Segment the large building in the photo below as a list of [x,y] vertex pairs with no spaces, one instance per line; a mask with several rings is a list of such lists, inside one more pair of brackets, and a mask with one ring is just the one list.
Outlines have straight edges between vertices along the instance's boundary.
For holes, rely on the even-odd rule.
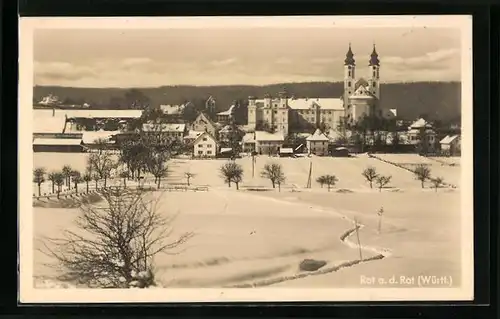
[[287,136],[291,127],[309,129],[313,128],[336,129],[343,118],[352,123],[365,115],[382,114],[379,107],[380,95],[380,62],[375,47],[370,56],[369,63],[370,77],[368,81],[363,78],[356,79],[356,64],[350,44],[344,63],[344,87],[342,96],[337,98],[299,98],[289,97],[286,92],[281,92],[278,97],[274,98],[267,94],[262,100],[252,96],[248,97],[248,127],[253,130],[272,130],[281,132]]

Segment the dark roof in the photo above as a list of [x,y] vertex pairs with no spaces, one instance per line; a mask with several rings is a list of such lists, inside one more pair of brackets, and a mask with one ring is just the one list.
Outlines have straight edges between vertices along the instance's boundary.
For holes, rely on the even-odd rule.
[[373,47],[373,50],[370,57],[369,66],[378,66],[380,65],[380,61],[378,57],[378,53],[376,51],[375,44]]
[[355,65],[354,55],[351,48],[351,46],[349,43],[349,48],[347,53],[346,54],[345,65]]
[[363,86],[365,87],[370,84],[362,77],[355,83],[355,90],[356,90],[360,87],[358,86]]

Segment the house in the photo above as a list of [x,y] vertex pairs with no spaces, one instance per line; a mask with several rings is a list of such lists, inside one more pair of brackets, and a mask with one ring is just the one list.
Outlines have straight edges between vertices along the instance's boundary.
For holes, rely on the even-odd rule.
[[83,132],[82,137],[82,144],[85,149],[92,150],[101,149],[99,148],[106,149],[117,149],[117,144],[114,138],[115,135],[120,134],[120,131],[107,131],[101,130],[99,131],[87,131]]
[[292,157],[294,156],[294,152],[293,148],[281,148],[279,151],[279,156],[282,157]]
[[185,107],[185,105],[184,104],[178,105],[163,104],[159,107],[163,114],[168,115],[174,115],[179,116],[182,114]]
[[186,135],[183,137],[184,141],[186,144],[190,144],[194,142],[200,135],[204,133],[204,131],[197,131],[189,130]]
[[318,129],[316,129],[316,131],[310,136],[306,139],[306,143],[309,154],[315,154],[313,155],[323,156],[328,155],[328,147],[330,139],[322,132]]
[[217,152],[218,144],[214,136],[207,132],[203,132],[202,134],[197,137],[193,143],[193,157],[217,157]]
[[49,152],[68,153],[72,153],[83,152],[82,141],[81,139],[71,138],[34,138],[33,143],[33,152]]
[[235,134],[238,136],[238,140],[240,140],[244,134],[242,130],[236,126],[227,125],[223,127],[223,128],[219,130],[218,135],[220,141],[227,142],[230,140],[231,134]]
[[250,153],[256,151],[256,145],[255,136],[255,132],[249,132],[245,134],[242,139],[242,151],[246,153]]
[[186,124],[168,123],[145,123],[142,127],[143,132],[148,133],[160,133],[165,136],[168,137],[180,140],[182,140],[186,132]]
[[198,131],[205,131],[215,137],[217,134],[217,126],[206,114],[202,112],[197,117],[189,126],[189,130]]
[[421,138],[424,137],[425,139],[426,146],[430,149],[434,148],[436,140],[436,133],[432,125],[432,124],[421,118],[411,124],[408,128],[407,136],[410,144],[415,145],[421,145]]
[[232,104],[229,109],[225,111],[217,113],[217,122],[220,123],[226,124],[231,122],[231,121],[234,117],[235,104]]
[[266,154],[271,155],[278,154],[281,147],[285,139],[283,133],[279,132],[274,133],[270,133],[266,131],[255,131],[255,144],[256,146],[255,151],[260,154]]
[[448,135],[440,141],[441,151],[444,155],[452,156],[457,155],[459,155],[461,151],[461,139],[460,135]]

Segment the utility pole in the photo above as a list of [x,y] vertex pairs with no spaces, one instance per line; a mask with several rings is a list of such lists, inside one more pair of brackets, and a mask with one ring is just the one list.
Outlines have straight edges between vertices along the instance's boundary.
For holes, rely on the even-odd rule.
[[382,218],[384,211],[383,207],[381,207],[377,213],[379,217],[378,226],[378,233],[381,234],[382,224]]
[[312,162],[311,160],[309,170],[308,179],[307,183],[306,188],[311,188],[311,184],[312,168]]
[[255,164],[255,155],[252,151],[252,178],[254,178]]

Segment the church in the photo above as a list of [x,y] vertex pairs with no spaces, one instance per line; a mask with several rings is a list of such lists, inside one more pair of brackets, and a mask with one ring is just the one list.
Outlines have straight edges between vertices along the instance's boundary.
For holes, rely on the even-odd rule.
[[343,119],[352,123],[365,115],[382,114],[380,108],[380,62],[375,45],[368,61],[369,73],[369,79],[356,78],[356,63],[350,43],[344,62],[344,85],[343,94],[336,98],[297,98],[289,96],[287,92],[281,92],[278,97],[264,96],[263,100],[252,96],[248,97],[248,127],[253,130],[265,130],[270,129],[287,135],[291,127],[308,129],[322,127],[326,129],[336,129]]

